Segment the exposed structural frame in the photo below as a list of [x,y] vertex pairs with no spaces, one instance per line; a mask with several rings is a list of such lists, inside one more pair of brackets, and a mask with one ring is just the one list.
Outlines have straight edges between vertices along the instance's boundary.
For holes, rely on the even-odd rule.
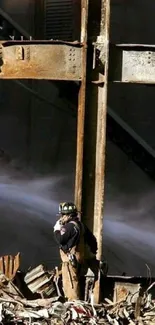
[[[107,86],[108,80],[114,82],[119,82],[151,84],[155,84],[155,46],[147,45],[119,44],[113,45],[109,44],[109,32],[110,0],[81,0],[81,38],[80,42],[49,41],[19,40],[8,40],[0,42],[0,79],[39,79],[76,81],[80,82],[78,109],[77,142],[76,174],[75,189],[75,201],[78,207],[83,213],[83,219],[95,233],[98,243],[98,258],[102,259],[103,223],[104,172],[105,156],[105,139],[106,123],[107,101]],[[95,288],[95,301],[99,302],[99,280]]]
[[[85,50],[85,44],[87,44],[84,39],[84,30],[82,33],[81,42],[50,41],[20,40],[12,40],[0,41],[0,79],[39,79],[77,81],[82,81],[84,77],[83,72],[84,67],[83,54]],[[109,81],[115,82],[132,83],[155,84],[155,46],[146,44],[110,44],[109,69]],[[98,39],[93,43],[94,49],[94,61],[95,59],[95,49],[99,49],[100,45],[106,49],[106,44],[103,35],[99,35]],[[102,82],[105,82],[105,76],[103,76]],[[105,4],[106,0],[103,1]]]
[[[103,211],[104,189],[105,144],[107,104],[108,61],[109,57],[109,28],[110,6],[109,0],[93,1],[82,0],[81,23],[81,41],[84,45],[83,50],[83,76],[79,96],[77,135],[77,152],[76,171],[75,194],[75,201],[78,207],[83,213],[83,219],[87,224],[97,238],[98,246],[97,258],[102,261],[103,225]],[[100,278],[96,282],[94,292],[95,303],[98,303],[100,299]],[[96,8],[98,8],[96,13]]]

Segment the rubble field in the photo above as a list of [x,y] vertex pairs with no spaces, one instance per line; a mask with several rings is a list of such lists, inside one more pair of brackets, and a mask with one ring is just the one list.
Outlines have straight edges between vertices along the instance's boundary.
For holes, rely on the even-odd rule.
[[46,270],[44,266],[40,265],[35,268],[30,270],[25,274],[19,270],[20,262],[20,253],[15,256],[4,256],[0,258],[0,324],[29,324],[33,325],[46,324],[57,324],[61,325],[66,324],[111,324],[115,325],[124,324],[135,324],[139,325],[146,324],[155,324],[155,303],[150,292],[155,283],[151,283],[146,290],[141,290],[141,284],[124,284],[117,283],[114,294],[113,299],[105,298],[103,302],[97,305],[93,304],[93,294],[91,294],[91,298],[89,302],[85,301],[67,301],[62,295],[61,274],[57,268],[51,271]]

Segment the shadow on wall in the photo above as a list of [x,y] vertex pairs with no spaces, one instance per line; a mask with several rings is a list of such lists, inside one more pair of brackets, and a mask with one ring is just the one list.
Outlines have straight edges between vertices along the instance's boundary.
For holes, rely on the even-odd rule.
[[17,0],[0,0],[0,7],[8,14],[9,14],[12,19],[16,22],[29,33],[31,34],[29,35],[33,35],[34,25],[34,17],[33,19],[34,13],[34,5],[35,1],[27,0],[21,0],[23,1]]
[[109,106],[112,107],[115,112],[142,138],[153,148],[155,149],[154,123],[155,115],[154,107],[155,97],[155,91],[154,85],[150,86],[151,85],[123,84],[115,84],[109,84],[109,99],[108,97]]

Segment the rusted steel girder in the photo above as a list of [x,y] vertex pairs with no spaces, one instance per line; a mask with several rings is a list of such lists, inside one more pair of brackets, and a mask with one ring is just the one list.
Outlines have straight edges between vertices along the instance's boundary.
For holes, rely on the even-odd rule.
[[80,81],[82,77],[82,63],[81,65],[82,57],[81,53],[82,45],[79,43],[70,43],[58,41],[37,41],[0,41],[0,79],[37,79],[60,80],[67,80]]
[[86,93],[86,81],[87,59],[87,36],[88,14],[88,0],[81,0],[81,42],[83,43],[82,56],[82,81],[80,87],[79,95],[78,100],[78,107],[77,128],[77,143],[76,162],[76,166],[75,187],[75,202],[79,210],[81,211],[82,206],[83,186],[83,165],[84,143],[84,139],[85,119],[85,115]]
[[[109,7],[110,9],[109,0],[89,0],[89,4],[86,0],[82,2],[82,18],[81,35],[85,37],[85,43],[87,40],[88,50],[84,52],[83,67],[83,83],[81,86],[79,97],[78,116],[77,139],[76,181],[75,184],[75,201],[79,209],[83,211],[82,218],[96,236],[98,244],[98,248],[97,259],[102,260],[103,219],[104,176],[105,154],[106,113],[107,103],[108,60],[109,38]],[[95,302],[98,303],[100,298],[100,281],[97,281],[94,293]],[[88,26],[87,23],[87,16],[88,18]]]
[[[36,41],[32,40],[26,41],[21,40],[19,41],[0,41],[0,79],[39,79],[60,80],[81,81],[80,94],[80,100],[79,98],[80,107],[84,104],[85,100],[82,94],[85,88],[86,64],[87,42],[86,38],[87,32],[84,36],[84,24],[87,24],[86,15],[82,23],[82,31],[81,43],[76,42],[50,41]],[[135,44],[118,44],[114,45],[110,44],[109,71],[109,81],[116,82],[155,84],[155,76],[154,72],[155,66],[155,45]],[[98,51],[99,47],[104,47],[104,41],[101,35],[99,35],[98,39],[94,40],[94,59],[95,57],[95,51]],[[104,74],[102,77],[102,82],[106,81]],[[95,76],[94,83],[95,84],[99,83]],[[94,70],[92,67],[93,75],[94,77]],[[80,206],[80,200],[78,204]]]

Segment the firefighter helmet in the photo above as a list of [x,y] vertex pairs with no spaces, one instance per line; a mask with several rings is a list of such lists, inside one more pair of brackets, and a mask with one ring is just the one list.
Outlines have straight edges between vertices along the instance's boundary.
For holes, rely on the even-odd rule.
[[59,214],[60,214],[64,215],[77,213],[77,209],[74,203],[68,202],[63,202],[65,203],[60,203],[59,206]]

